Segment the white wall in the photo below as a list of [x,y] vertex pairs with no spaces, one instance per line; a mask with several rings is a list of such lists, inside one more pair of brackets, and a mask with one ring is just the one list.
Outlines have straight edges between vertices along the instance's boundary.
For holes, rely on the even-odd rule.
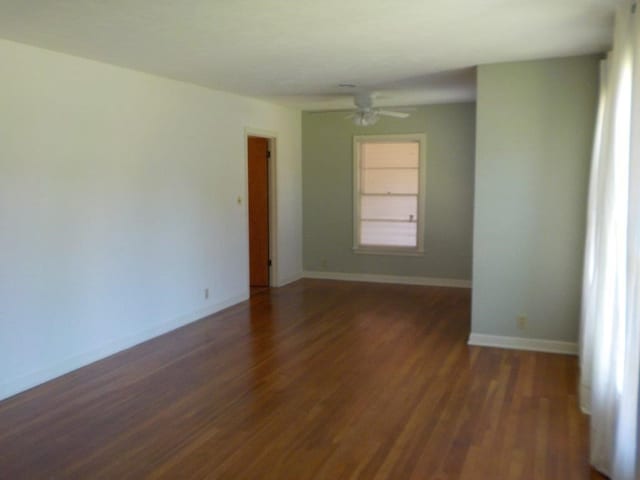
[[[0,41],[0,399],[248,297],[245,127],[272,131],[278,134],[277,156],[279,284],[301,276],[301,178],[300,113],[258,101],[6,41]],[[210,299],[204,300],[203,289],[210,288]]]
[[[577,340],[588,177],[598,89],[598,56],[575,57],[479,66],[478,71],[477,127],[475,179],[472,334],[572,342]],[[528,317],[526,329],[519,329],[517,319],[521,314]]]

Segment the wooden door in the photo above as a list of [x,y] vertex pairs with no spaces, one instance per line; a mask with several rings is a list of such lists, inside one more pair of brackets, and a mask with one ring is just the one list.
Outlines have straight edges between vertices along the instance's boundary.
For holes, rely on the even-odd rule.
[[253,137],[248,137],[248,201],[249,223],[250,265],[250,286],[269,286],[269,159],[269,142],[267,138]]

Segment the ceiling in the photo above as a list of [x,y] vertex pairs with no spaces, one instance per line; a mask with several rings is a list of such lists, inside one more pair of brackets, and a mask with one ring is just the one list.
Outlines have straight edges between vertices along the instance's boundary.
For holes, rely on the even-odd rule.
[[350,89],[337,86],[344,82],[377,91],[376,105],[407,105],[470,100],[475,97],[475,66],[479,64],[563,56],[604,51],[611,43],[614,0],[165,0],[0,0],[0,37],[181,80],[216,89],[256,97],[307,110],[319,110],[351,107]]

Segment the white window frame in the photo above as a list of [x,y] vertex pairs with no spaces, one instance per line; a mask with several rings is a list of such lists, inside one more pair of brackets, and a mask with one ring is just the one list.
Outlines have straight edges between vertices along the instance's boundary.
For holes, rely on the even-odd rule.
[[[353,252],[359,254],[392,255],[422,256],[424,252],[425,208],[426,180],[426,135],[422,133],[413,133],[411,134],[383,135],[362,135],[353,137]],[[411,247],[360,245],[360,238],[360,150],[360,143],[387,143],[389,142],[417,142],[419,146],[419,178],[417,214],[417,247]]]

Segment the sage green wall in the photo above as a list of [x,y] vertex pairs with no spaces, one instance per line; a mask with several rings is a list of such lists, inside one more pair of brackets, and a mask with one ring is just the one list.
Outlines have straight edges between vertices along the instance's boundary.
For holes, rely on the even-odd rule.
[[[356,273],[380,274],[470,280],[471,274],[475,121],[475,103],[459,103],[420,107],[405,120],[382,118],[376,125],[369,127],[357,127],[344,118],[346,113],[304,113],[302,122],[303,152],[303,259],[305,270]],[[426,167],[427,181],[425,227],[425,252],[423,256],[366,255],[353,253],[353,206],[352,141],[354,135],[414,133],[421,132],[427,135]]]
[[[566,58],[479,66],[478,70],[474,237],[472,333],[567,341],[576,341],[578,333],[582,264],[588,177],[598,89],[598,56]],[[517,315],[525,315],[529,318],[525,330],[517,328]]]

